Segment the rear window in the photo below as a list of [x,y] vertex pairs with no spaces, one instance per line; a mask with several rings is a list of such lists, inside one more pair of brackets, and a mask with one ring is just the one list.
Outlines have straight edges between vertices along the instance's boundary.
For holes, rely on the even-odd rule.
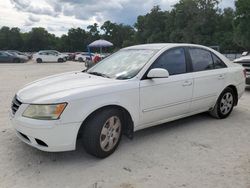
[[193,69],[193,71],[198,72],[196,71],[201,71],[210,70],[214,68],[212,55],[211,54],[209,51],[203,49],[195,48],[190,48],[189,51],[191,57]]

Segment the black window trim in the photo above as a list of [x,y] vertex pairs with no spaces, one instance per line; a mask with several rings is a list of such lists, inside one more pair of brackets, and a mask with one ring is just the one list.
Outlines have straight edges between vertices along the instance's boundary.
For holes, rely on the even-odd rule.
[[192,72],[191,62],[189,57],[187,56],[189,55],[188,52],[189,54],[187,47],[185,46],[180,46],[176,47],[173,47],[169,49],[166,50],[160,54],[157,58],[150,66],[144,74],[141,79],[142,80],[150,79],[148,78],[147,77],[148,72],[152,69],[152,67],[157,61],[160,57],[164,55],[171,50],[177,49],[181,48],[184,49],[185,60],[186,66],[186,72],[184,73],[172,75],[169,76],[174,76],[178,75],[185,74]]
[[211,55],[211,57],[213,61],[213,69],[207,70],[202,70],[205,71],[210,71],[212,70],[223,69],[221,68],[215,68],[215,62],[213,56],[213,55],[217,57],[223,64],[225,67],[222,67],[224,68],[228,68],[228,66],[224,63],[225,62],[220,59],[222,58],[219,58],[216,54],[209,50],[201,47],[195,47],[197,46],[192,47],[188,46],[190,47],[187,47],[188,58],[189,58],[191,68],[191,72],[203,72],[201,71],[194,71],[193,66],[192,60],[189,50],[192,49],[198,49],[206,51],[210,53]]
[[219,69],[223,69],[221,68],[215,68],[215,61],[213,56],[217,57],[225,67],[222,68],[228,68],[228,67],[224,62],[224,61],[220,59],[222,58],[220,58],[214,53],[210,51],[210,52],[212,55],[213,62],[214,66],[214,70]]

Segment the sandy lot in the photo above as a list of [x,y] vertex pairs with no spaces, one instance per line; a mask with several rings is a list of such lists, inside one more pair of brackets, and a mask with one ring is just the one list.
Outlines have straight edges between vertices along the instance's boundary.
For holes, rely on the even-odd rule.
[[66,187],[73,188],[77,187],[98,188],[108,188],[117,187],[121,188],[160,187],[170,187],[209,188],[213,187],[220,188],[250,188],[250,88],[247,88],[244,95],[230,117],[224,120],[217,120],[212,118],[206,114],[202,114],[144,130],[136,133],[134,139],[130,140],[124,137],[118,149],[113,155],[106,159],[102,160],[97,159],[85,153],[83,149],[79,146],[77,151],[57,153],[46,153],[30,147],[20,141],[15,135],[9,121],[8,112],[12,98],[17,90],[27,83],[36,79],[49,75],[62,72],[84,69],[84,64],[73,62],[62,63],[35,64],[30,62],[25,64],[0,64],[0,168],[0,188],[6,188],[24,187],[26,188],[55,187],[61,188]]

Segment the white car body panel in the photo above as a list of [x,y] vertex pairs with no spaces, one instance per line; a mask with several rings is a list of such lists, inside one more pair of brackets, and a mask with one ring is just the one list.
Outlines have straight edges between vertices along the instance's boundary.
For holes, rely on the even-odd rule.
[[[11,114],[11,118],[15,129],[25,134],[30,138],[31,142],[25,141],[19,134],[18,136],[25,142],[39,149],[47,151],[59,151],[74,150],[76,145],[77,134],[84,120],[92,113],[98,109],[105,106],[115,105],[120,106],[127,110],[131,116],[134,126],[134,131],[194,114],[207,111],[213,108],[220,94],[227,86],[232,85],[236,87],[239,99],[244,92],[245,87],[243,71],[242,67],[232,63],[226,58],[219,53],[209,48],[196,45],[191,45],[210,50],[223,60],[228,67],[223,69],[217,69],[208,71],[194,72],[171,76],[168,78],[163,78],[147,80],[141,80],[141,79],[150,66],[161,53],[173,47],[190,45],[188,44],[158,44],[129,47],[134,49],[147,48],[159,48],[159,51],[155,55],[134,78],[126,80],[119,80],[100,77],[81,72],[71,72],[55,75],[35,81],[27,85],[17,93],[18,99],[23,103],[18,110],[15,115]],[[21,116],[29,104],[52,104],[61,102],[67,102],[68,104],[61,116],[59,120],[48,121],[26,118]],[[37,144],[34,140],[34,137],[45,141],[49,147],[44,147]]]
[[57,55],[56,53],[52,54],[53,53],[47,54],[43,54],[42,52],[42,54],[38,52],[39,53],[36,53],[34,54],[32,59],[35,61],[40,58],[41,60],[42,58],[42,62],[57,62],[59,58],[63,59],[67,57],[66,56],[65,54],[58,53]]

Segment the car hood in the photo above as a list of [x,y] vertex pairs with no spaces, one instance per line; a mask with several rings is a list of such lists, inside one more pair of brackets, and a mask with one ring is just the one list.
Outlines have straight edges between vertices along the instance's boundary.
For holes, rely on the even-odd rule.
[[122,82],[121,80],[110,79],[92,75],[78,71],[79,72],[70,72],[51,76],[38,80],[26,85],[23,89],[19,90],[17,94],[18,98],[24,103],[46,103],[50,102],[55,103],[65,101],[68,96],[72,99],[72,95],[81,93],[85,91],[89,91],[88,94],[92,90],[107,87],[111,85],[116,85]]

